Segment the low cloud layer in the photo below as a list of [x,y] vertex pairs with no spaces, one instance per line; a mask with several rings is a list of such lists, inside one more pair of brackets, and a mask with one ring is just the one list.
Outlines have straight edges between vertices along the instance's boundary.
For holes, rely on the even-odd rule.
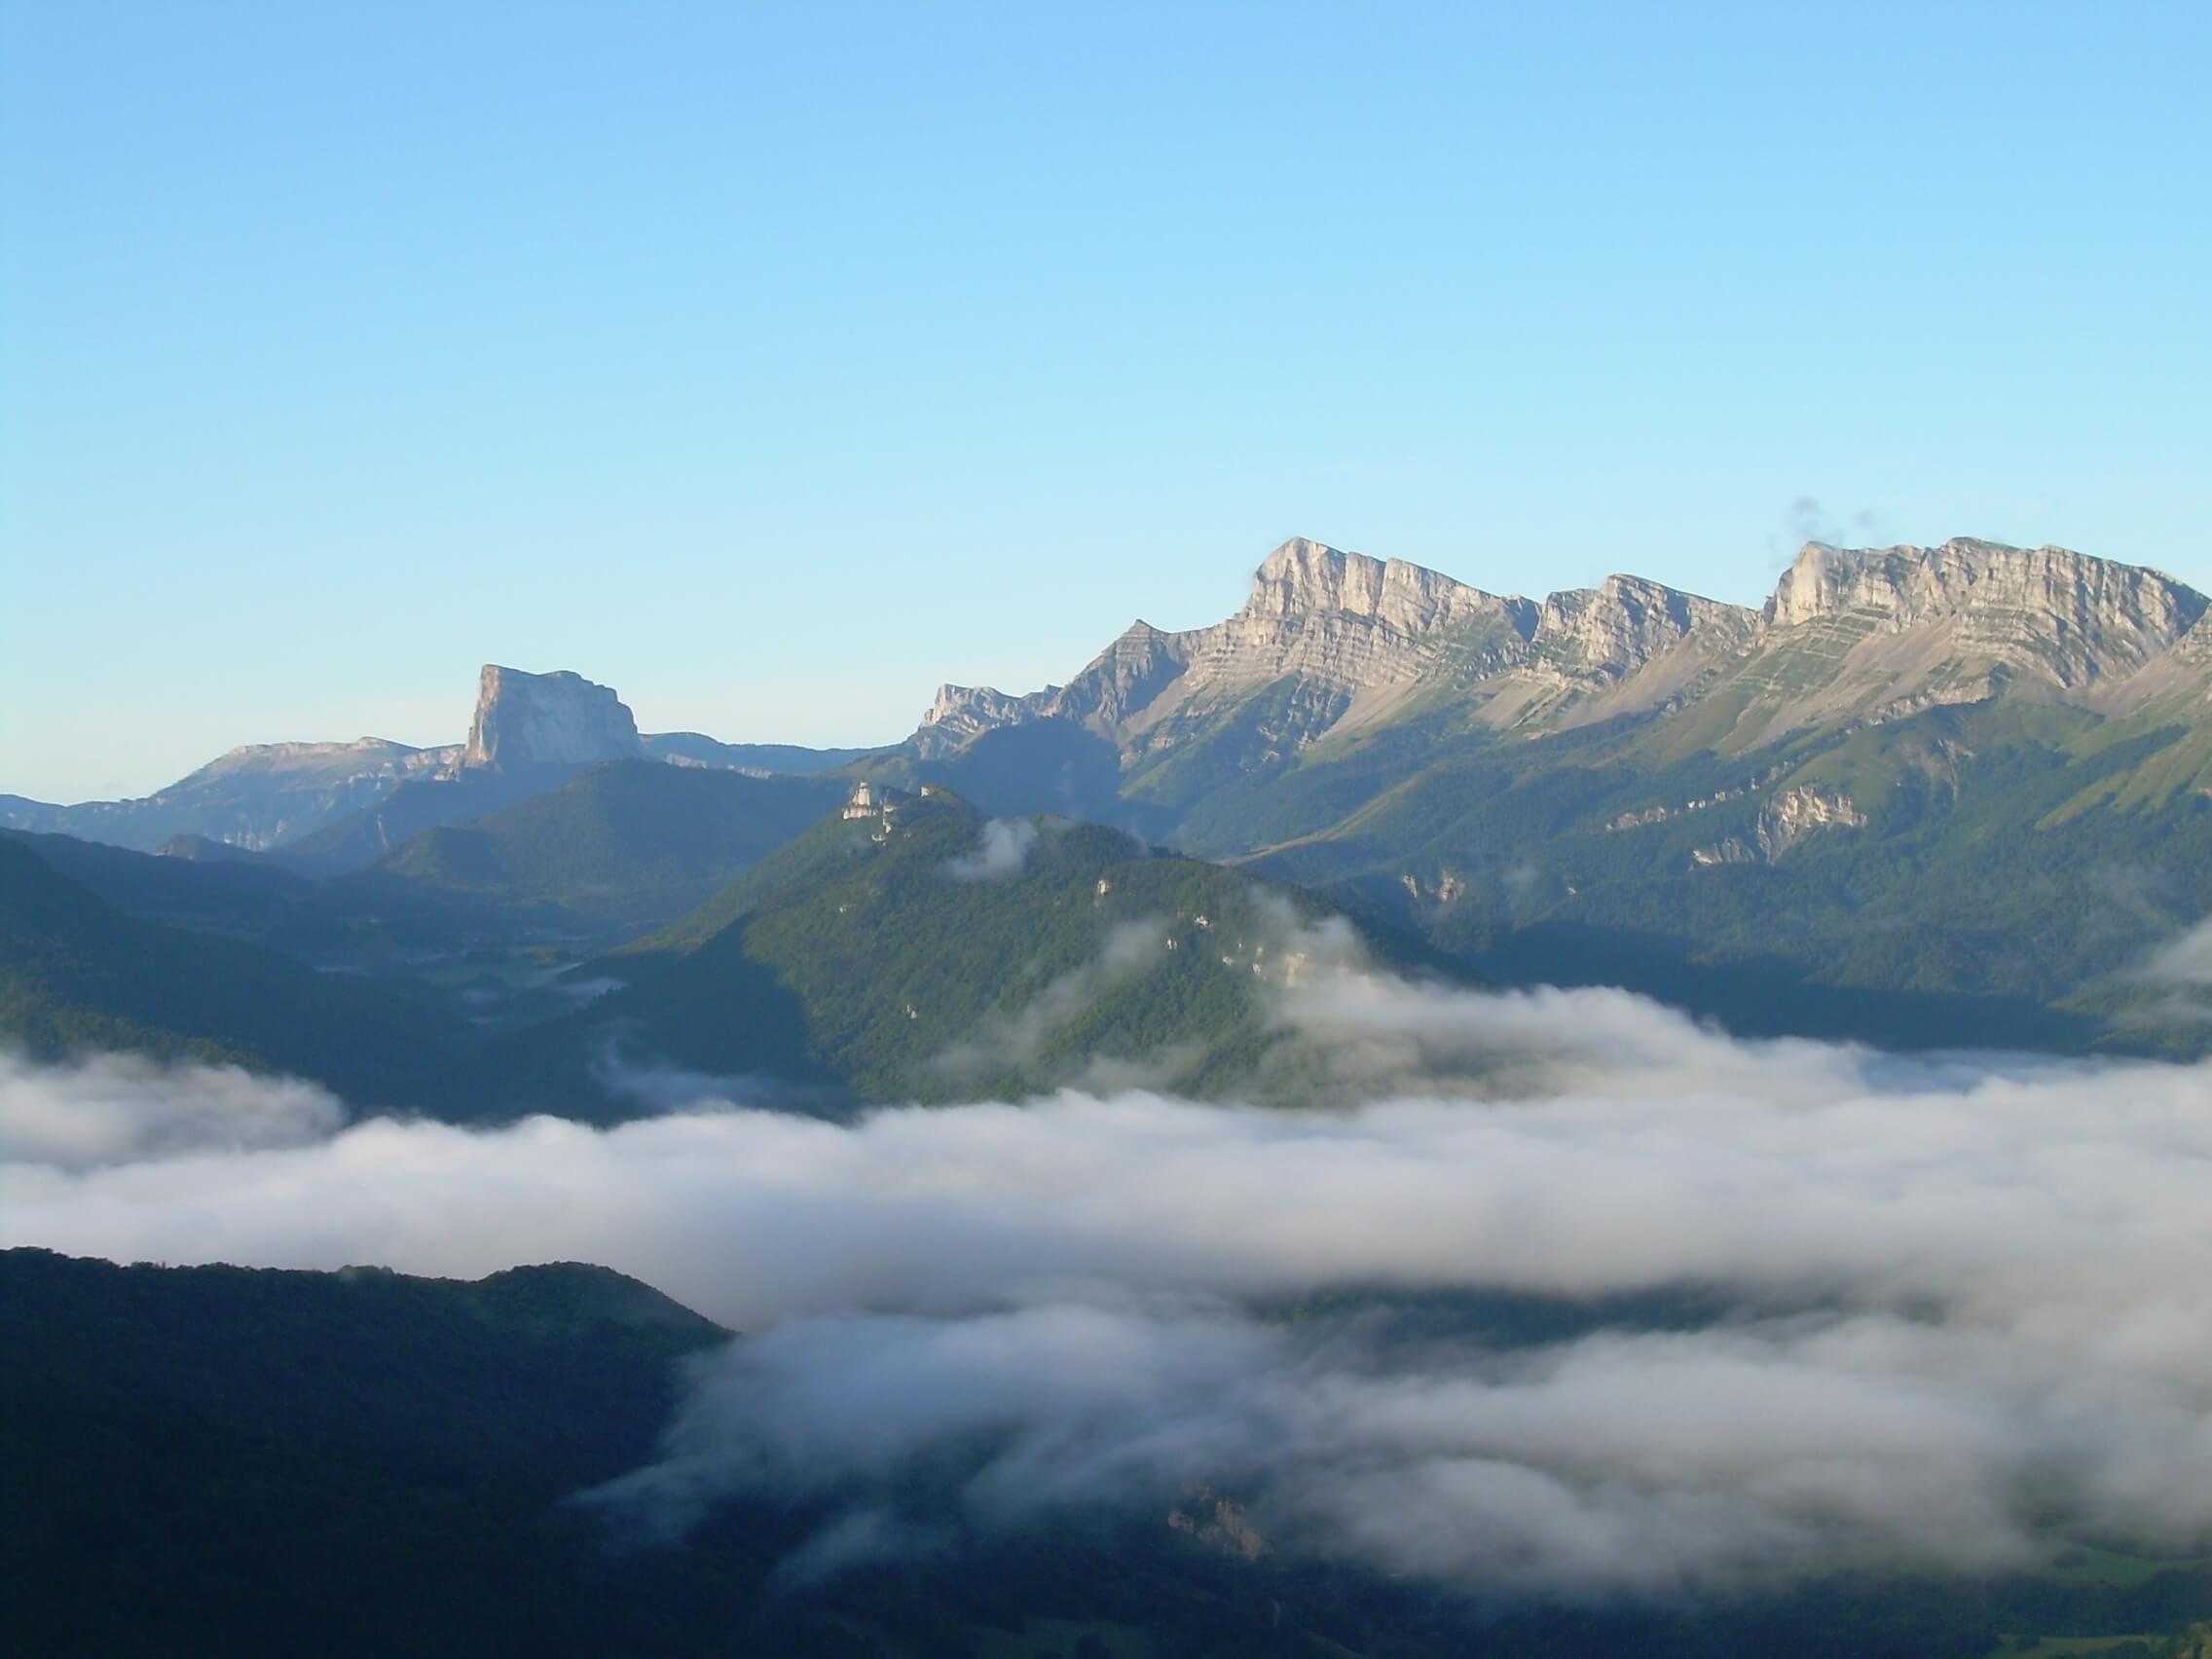
[[61,1066],[39,1066],[0,1050],[0,1164],[36,1164],[69,1171],[200,1153],[294,1146],[321,1141],[338,1129],[348,1117],[339,1099],[311,1083],[254,1076],[235,1066],[166,1066],[129,1055],[102,1055]]
[[2158,947],[2151,956],[2141,974],[2142,977],[2200,990],[2212,988],[2212,922],[2204,922],[2189,929]]
[[2128,977],[2135,994],[2115,1014],[2118,1023],[2151,1029],[2187,1029],[2212,1024],[2212,919],[2187,929],[2157,946]]
[[[1908,1059],[1812,1042],[1739,1043],[1641,999],[1601,989],[1476,995],[1361,974],[1319,951],[1285,992],[1281,1015],[1384,1099],[1328,1114],[1197,1105],[1140,1091],[872,1113],[846,1123],[708,1104],[606,1131],[542,1118],[494,1131],[373,1121],[303,1144],[182,1146],[111,1129],[74,1150],[50,1127],[116,1096],[99,1069],[8,1071],[10,1169],[0,1238],[85,1254],[474,1275],[524,1261],[584,1258],[628,1271],[751,1336],[703,1369],[661,1460],[604,1494],[610,1507],[661,1529],[746,1494],[812,1495],[832,1513],[801,1571],[917,1542],[928,1516],[984,1529],[1110,1504],[1157,1514],[1197,1483],[1235,1495],[1268,1543],[1490,1588],[1648,1592],[1734,1582],[1792,1567],[1902,1560],[1971,1568],[2027,1563],[2064,1531],[2189,1544],[2212,1530],[2212,1068],[1962,1057]],[[272,1094],[249,1118],[283,1122],[287,1086],[182,1070],[151,1093],[191,1099],[215,1078]]]

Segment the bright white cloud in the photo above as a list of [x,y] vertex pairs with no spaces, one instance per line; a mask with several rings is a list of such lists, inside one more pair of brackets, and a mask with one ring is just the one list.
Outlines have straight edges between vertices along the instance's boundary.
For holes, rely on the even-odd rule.
[[337,1129],[347,1118],[342,1104],[323,1089],[299,1080],[257,1077],[234,1066],[164,1065],[130,1055],[101,1055],[55,1067],[40,1067],[0,1050],[0,1164],[27,1163],[73,1169],[157,1159],[196,1151],[268,1148],[319,1141]]

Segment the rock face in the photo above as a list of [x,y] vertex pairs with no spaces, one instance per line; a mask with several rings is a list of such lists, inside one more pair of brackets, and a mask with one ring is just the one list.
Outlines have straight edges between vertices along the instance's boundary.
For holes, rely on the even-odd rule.
[[1041,717],[1059,693],[1060,687],[1050,686],[1021,698],[987,687],[970,687],[941,683],[912,741],[917,751],[927,756],[951,752],[986,731]]
[[2071,703],[2106,698],[2184,642],[2206,608],[2206,597],[2160,573],[2053,547],[2024,549],[1970,538],[1955,538],[1939,546],[1847,550],[1816,542],[1806,545],[1764,608],[1755,651],[1736,679],[1751,695],[1734,740],[1741,746],[1771,739],[1790,730],[1847,720],[1886,720],[1932,706],[1982,701],[2009,690]]
[[944,687],[914,741],[924,755],[945,752],[991,728],[1037,719],[1070,719],[1119,744],[1132,762],[1162,756],[1261,689],[1291,682],[1269,726],[1267,755],[1277,756],[1334,730],[1386,718],[1409,692],[1429,685],[1453,686],[1504,725],[1605,694],[1662,657],[1736,647],[1756,625],[1755,613],[1632,576],[1614,575],[1597,588],[1557,593],[1542,601],[1495,595],[1403,561],[1383,561],[1296,537],[1276,548],[1259,567],[1243,609],[1212,627],[1172,634],[1138,621],[1066,685],[1015,698],[989,688]]
[[2205,597],[2155,571],[2119,564],[2056,547],[2022,549],[1971,538],[1955,538],[1934,549],[1908,546],[1851,551],[1810,542],[1782,579],[1762,613],[1769,627],[1783,630],[1845,614],[1866,623],[1873,633],[1896,634],[1934,624],[1954,624],[1960,645],[2039,669],[2064,687],[2136,669],[2179,641],[2205,611]]
[[640,738],[633,715],[612,690],[569,670],[537,675],[497,665],[486,665],[480,673],[478,697],[468,738],[460,760],[461,768],[509,768],[524,765],[575,765],[640,756]]
[[1693,596],[1640,577],[1615,574],[1594,589],[1568,590],[1551,595],[1541,607],[1532,644],[1559,664],[1611,681],[1620,681],[1693,637],[1731,646],[1749,637],[1755,622],[1746,608]]
[[1334,613],[1375,621],[1396,634],[1411,638],[1456,622],[1499,619],[1525,637],[1534,629],[1537,611],[1527,600],[1495,597],[1425,569],[1397,560],[1382,561],[1295,537],[1273,550],[1255,572],[1253,592],[1240,616],[1250,622],[1276,620],[1298,623],[1318,614]]
[[1131,775],[1215,734],[1269,694],[1235,765],[1268,765],[1323,736],[1388,721],[1410,706],[1460,705],[1475,719],[1501,729],[1553,730],[1627,716],[1695,714],[1699,746],[1741,751],[1806,727],[1891,719],[1936,704],[1972,702],[2012,691],[2074,702],[2148,697],[2175,677],[2149,672],[2194,655],[2212,663],[2202,628],[2206,597],[2157,572],[2056,548],[2023,549],[1963,537],[1936,546],[1852,550],[1808,543],[1761,610],[1711,601],[1631,574],[1535,600],[1492,594],[1402,561],[1379,560],[1295,537],[1262,562],[1245,608],[1217,625],[1175,634],[1138,622],[1067,683],[1017,698],[989,688],[943,687],[912,744],[923,755],[943,755],[997,727],[1041,719],[1072,720],[1116,743]]
[[872,751],[818,750],[776,744],[726,744],[691,731],[642,736],[615,691],[571,672],[532,674],[498,665],[485,665],[467,743],[422,749],[369,736],[350,742],[298,742],[241,746],[152,795],[133,799],[56,805],[0,793],[0,829],[60,833],[150,852],[201,841],[259,851],[293,844],[383,807],[404,785],[504,779],[502,802],[519,788],[553,788],[561,772],[603,760],[638,758],[768,775],[825,772]]
[[2172,654],[2177,660],[2199,664],[2212,664],[2212,623],[2201,617],[2176,645]]
[[1694,865],[1702,866],[1780,861],[1790,849],[1818,830],[1831,829],[1863,830],[1869,821],[1847,794],[1801,784],[1780,792],[1759,811],[1750,843],[1733,835],[1712,846],[1696,848],[1690,856]]

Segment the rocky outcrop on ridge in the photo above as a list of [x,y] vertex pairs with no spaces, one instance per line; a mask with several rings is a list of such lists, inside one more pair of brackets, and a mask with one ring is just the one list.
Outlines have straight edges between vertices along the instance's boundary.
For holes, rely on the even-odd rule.
[[913,742],[923,755],[945,754],[995,727],[1053,718],[1075,721],[1120,745],[1126,765],[1155,759],[1258,690],[1294,681],[1270,727],[1271,757],[1333,731],[1386,720],[1421,693],[1462,699],[1471,716],[1498,727],[1557,728],[1623,715],[1677,715],[1730,691],[1723,719],[1701,742],[1740,750],[1803,727],[1886,720],[1937,704],[1977,701],[2011,691],[2079,702],[2164,684],[2146,669],[2195,652],[2212,665],[2212,639],[2198,627],[2206,597],[2158,572],[2053,547],[2023,549],[1963,536],[1936,546],[1849,550],[1809,542],[1760,610],[1702,598],[1625,573],[1536,601],[1493,594],[1400,560],[1380,560],[1294,537],[1261,563],[1246,606],[1217,625],[1173,634],[1138,622],[1064,686],[1016,697],[989,688],[943,688]]
[[571,671],[536,674],[488,664],[480,672],[478,696],[468,739],[459,762],[463,769],[527,765],[574,765],[640,756],[640,737],[632,713],[610,687],[595,683]]

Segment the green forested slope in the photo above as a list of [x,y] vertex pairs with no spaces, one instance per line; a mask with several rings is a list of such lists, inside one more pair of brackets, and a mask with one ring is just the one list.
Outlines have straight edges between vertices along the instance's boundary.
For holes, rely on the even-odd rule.
[[573,1101],[574,1079],[611,1053],[716,1074],[771,1078],[859,1099],[940,1099],[1033,1091],[1108,1065],[1093,1077],[1135,1078],[1207,1093],[1248,1079],[1280,1037],[1269,1027],[1261,992],[1279,966],[1285,937],[1309,903],[1240,872],[1150,850],[1116,830],[1060,821],[1023,822],[1032,841],[1017,872],[965,880],[954,871],[982,842],[986,820],[966,802],[944,793],[909,801],[885,833],[878,820],[829,820],[771,856],[693,913],[581,973],[618,977],[624,985],[580,1014],[500,1044],[489,1068],[511,1106]]
[[126,916],[13,839],[0,839],[0,1036],[39,1057],[111,1049],[271,1067],[321,1081],[359,1105],[411,1103],[424,1080],[453,1063],[457,1032],[443,1006],[414,991],[360,978],[318,973],[303,963],[243,941],[176,929]]
[[557,789],[469,822],[429,828],[409,838],[352,882],[353,891],[388,884],[459,894],[507,906],[556,911],[582,926],[629,927],[682,913],[755,861],[800,832],[844,794],[841,781],[798,777],[757,778],[735,772],[639,760],[610,762],[592,768]]

